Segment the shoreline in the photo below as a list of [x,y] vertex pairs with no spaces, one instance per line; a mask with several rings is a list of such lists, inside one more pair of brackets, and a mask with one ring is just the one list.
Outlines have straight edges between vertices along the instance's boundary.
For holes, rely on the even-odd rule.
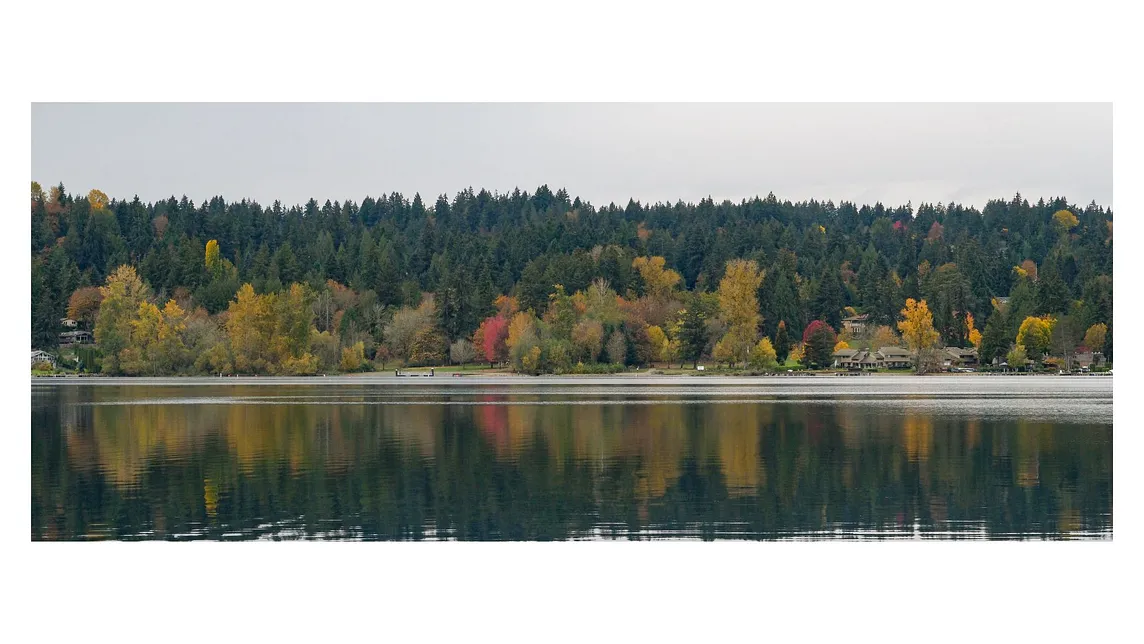
[[[299,385],[306,386],[370,384],[381,384],[403,386],[537,385],[552,384],[602,384],[624,382],[647,384],[676,384],[686,381],[697,386],[766,384],[854,384],[898,381],[906,379],[928,381],[963,381],[981,377],[1014,376],[1039,381],[1076,381],[1078,377],[1046,374],[939,373],[920,375],[909,373],[863,373],[859,378],[842,371],[838,373],[749,375],[723,374],[656,374],[644,372],[619,374],[543,375],[536,376],[508,373],[467,374],[463,377],[455,377],[451,374],[397,376],[389,372],[304,376],[104,376],[98,375],[76,376],[31,376],[31,382],[42,386],[61,385],[120,385],[129,386],[196,385]],[[1076,375],[1112,379],[1110,373]]]

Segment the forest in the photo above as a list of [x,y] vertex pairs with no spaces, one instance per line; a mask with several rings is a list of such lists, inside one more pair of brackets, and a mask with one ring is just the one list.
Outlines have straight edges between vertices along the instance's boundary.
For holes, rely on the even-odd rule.
[[[935,346],[978,347],[983,365],[997,358],[1068,356],[1085,347],[1112,359],[1112,210],[1092,203],[1082,208],[1060,197],[1031,203],[1021,195],[989,201],[981,210],[952,203],[897,206],[781,201],[772,194],[740,201],[593,206],[561,189],[503,194],[467,189],[429,204],[397,193],[355,201],[263,206],[252,201],[169,199],[152,203],[110,197],[98,190],[72,196],[62,184],[46,189],[31,183],[31,348],[82,358],[83,370],[126,375],[205,374],[306,374],[363,371],[403,366],[487,363],[529,373],[609,372],[636,365],[711,362],[764,371],[783,365],[825,367],[838,347],[908,346],[918,361]],[[94,345],[59,347],[65,319],[92,333]],[[861,334],[843,330],[842,319],[862,315],[867,324]]]

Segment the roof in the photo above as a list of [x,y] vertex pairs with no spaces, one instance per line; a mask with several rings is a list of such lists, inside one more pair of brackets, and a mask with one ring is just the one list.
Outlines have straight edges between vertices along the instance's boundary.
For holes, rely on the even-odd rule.
[[851,357],[859,353],[859,350],[853,349],[843,349],[836,351],[832,354],[834,357],[847,358]]
[[869,314],[861,314],[859,315],[843,318],[842,321],[865,321],[869,318]]
[[911,354],[909,350],[900,347],[892,346],[886,346],[888,347],[883,347],[878,351],[885,357],[910,357]]

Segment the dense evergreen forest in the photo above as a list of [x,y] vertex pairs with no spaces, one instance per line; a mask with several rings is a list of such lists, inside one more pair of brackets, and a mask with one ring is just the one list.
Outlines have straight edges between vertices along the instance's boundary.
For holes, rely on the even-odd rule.
[[[729,364],[773,365],[790,359],[821,367],[825,343],[833,350],[844,317],[868,313],[868,333],[841,336],[850,346],[897,342],[913,346],[914,329],[901,326],[908,300],[923,302],[938,345],[979,347],[983,363],[1019,348],[1034,357],[1068,354],[1086,342],[1112,359],[1112,211],[1092,203],[1083,208],[1059,198],[1031,203],[1020,195],[988,202],[982,210],[952,203],[898,206],[782,201],[772,195],[740,201],[592,206],[562,189],[499,194],[468,189],[430,204],[397,193],[355,201],[263,206],[253,201],[112,199],[98,190],[71,196],[62,184],[45,191],[33,181],[31,205],[32,347],[56,352],[64,317],[94,332],[96,362],[108,373],[307,373],[375,368],[383,365],[505,362],[530,372],[711,359]],[[1047,321],[1041,330],[1029,318]]]

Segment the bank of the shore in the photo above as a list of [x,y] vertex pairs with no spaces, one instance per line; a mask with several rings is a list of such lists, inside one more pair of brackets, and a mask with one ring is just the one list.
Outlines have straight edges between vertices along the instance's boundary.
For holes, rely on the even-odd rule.
[[[32,384],[43,386],[66,385],[155,386],[204,385],[239,385],[344,386],[367,385],[404,386],[451,386],[585,384],[601,385],[627,383],[646,385],[678,385],[685,382],[690,386],[703,387],[726,385],[744,386],[748,385],[792,387],[823,385],[832,387],[848,383],[860,387],[889,383],[922,382],[934,384],[975,382],[987,387],[995,387],[984,382],[997,382],[997,376],[982,374],[937,374],[883,373],[849,377],[845,374],[827,373],[756,376],[710,372],[706,375],[639,372],[596,375],[546,375],[534,376],[504,372],[498,373],[468,374],[464,377],[453,377],[448,374],[396,376],[393,371],[384,372],[315,376],[231,376],[225,377],[189,376],[139,377],[113,376],[80,376],[32,377]],[[1002,378],[1014,386],[1019,382],[1027,382],[1029,387],[1063,386],[1073,383],[1104,381],[1111,387],[1111,374],[1067,377],[1050,374],[1025,374],[1018,378]]]

